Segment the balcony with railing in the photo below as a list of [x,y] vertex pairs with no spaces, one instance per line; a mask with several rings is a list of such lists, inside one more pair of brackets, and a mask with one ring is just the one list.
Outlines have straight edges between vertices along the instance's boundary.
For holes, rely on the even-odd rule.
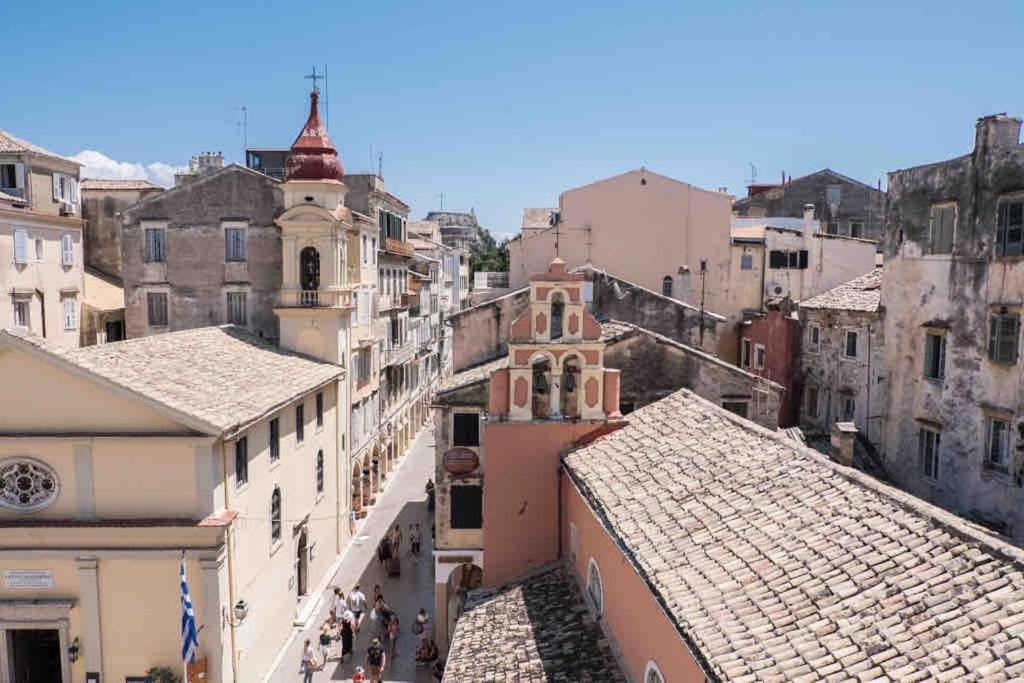
[[284,308],[352,308],[349,293],[336,290],[281,290],[278,295],[278,306]]
[[384,246],[385,250],[389,253],[401,256],[410,257],[414,256],[414,248],[410,243],[392,238],[389,237],[385,239]]

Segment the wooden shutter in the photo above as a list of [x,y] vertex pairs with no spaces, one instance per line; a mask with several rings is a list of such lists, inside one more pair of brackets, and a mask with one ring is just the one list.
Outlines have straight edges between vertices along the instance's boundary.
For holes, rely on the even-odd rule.
[[65,234],[61,236],[62,254],[62,265],[67,266],[72,266],[74,262],[73,240],[71,234]]
[[27,234],[25,230],[19,230],[14,230],[14,260],[16,264],[27,264]]
[[926,334],[924,366],[924,375],[927,377],[933,377],[936,375],[932,372],[935,355],[934,342],[933,344],[934,335]]
[[52,193],[54,201],[59,201],[61,198],[61,193],[60,174],[54,173],[52,176]]
[[[14,171],[15,175],[14,180],[15,184],[15,188],[23,191],[26,183],[25,172],[25,165],[19,162],[14,164]],[[24,199],[24,192],[22,192],[20,196]]]
[[1019,329],[1019,319],[1017,315],[1011,315],[1010,314],[1000,316],[1001,322],[1001,328],[999,336],[999,358],[1004,362],[1011,363],[1015,363],[1017,359],[1017,340]]

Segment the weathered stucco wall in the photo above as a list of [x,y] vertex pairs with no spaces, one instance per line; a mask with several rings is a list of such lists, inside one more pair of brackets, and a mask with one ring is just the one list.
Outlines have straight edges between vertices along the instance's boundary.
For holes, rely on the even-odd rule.
[[606,367],[621,370],[620,406],[627,409],[636,409],[665,397],[683,387],[690,389],[702,397],[720,405],[724,402],[748,402],[748,419],[771,429],[777,428],[780,403],[784,393],[782,387],[773,385],[752,374],[715,358],[668,343],[643,333],[635,333],[610,344],[605,348],[604,361]]
[[[761,316],[754,318],[741,328],[741,339],[749,339],[751,343],[751,366],[744,369],[752,373],[766,378],[783,386],[785,391],[781,398],[778,414],[778,422],[780,426],[787,427],[798,424],[800,396],[802,395],[802,386],[799,375],[799,357],[802,329],[799,321],[789,315],[787,310],[770,310]],[[765,350],[765,362],[763,368],[756,368],[756,347],[759,343]]]
[[[886,408],[888,400],[885,337],[884,326],[880,314],[845,311],[802,309],[800,315],[804,335],[800,353],[802,389],[800,400],[800,423],[809,433],[826,435],[830,433],[832,424],[843,419],[842,412],[844,398],[851,397],[855,400],[854,422],[860,431],[877,447],[881,447]],[[846,331],[858,332],[856,358],[845,357]],[[808,331],[810,325],[820,325],[820,350],[815,350],[809,342]],[[809,413],[808,392],[812,386],[818,389],[818,402],[817,417]]]
[[[1012,311],[1024,304],[1024,261],[1019,257],[1001,258],[995,250],[999,198],[1024,190],[1024,148],[1019,143],[1019,124],[1005,117],[988,117],[979,121],[975,149],[971,154],[945,162],[893,172],[889,175],[888,230],[886,242],[886,270],[881,297],[886,309],[886,363],[890,370],[890,411],[884,444],[891,474],[899,484],[915,494],[1012,535],[1017,541],[1024,539],[1024,492],[1020,485],[1022,472],[1021,406],[1024,401],[1024,384],[1019,359],[1010,365],[988,359],[989,315],[1005,305]],[[1002,415],[1016,426],[1011,431],[1011,463],[1006,474],[984,466],[987,416]],[[952,201],[958,203],[952,254],[926,254],[931,204]],[[931,329],[946,329],[945,377],[939,381],[923,377],[926,322]],[[924,476],[920,464],[917,436],[922,424],[941,431],[939,474],[935,481]]]
[[81,193],[82,201],[82,215],[85,222],[84,245],[85,264],[104,274],[118,278],[122,278],[121,232],[121,212],[145,198],[163,192],[162,188],[152,188],[144,190],[96,190],[83,188]]
[[[127,336],[131,338],[150,334],[227,323],[227,291],[247,291],[248,328],[268,338],[278,338],[277,319],[272,310],[282,277],[280,229],[273,222],[282,209],[282,194],[277,181],[247,169],[232,166],[207,177],[173,189],[143,202],[125,211],[122,232],[122,257],[126,307]],[[245,263],[226,263],[223,221],[247,221],[247,259]],[[166,223],[166,264],[144,263],[144,224]],[[148,324],[146,294],[150,291],[168,292],[168,327],[154,330]]]

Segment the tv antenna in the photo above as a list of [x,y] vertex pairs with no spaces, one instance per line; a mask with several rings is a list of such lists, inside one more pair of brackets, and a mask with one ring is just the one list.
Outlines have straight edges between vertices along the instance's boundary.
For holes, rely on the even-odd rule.
[[751,185],[756,184],[757,176],[757,171],[756,166],[752,163],[749,164],[751,170],[750,183]]

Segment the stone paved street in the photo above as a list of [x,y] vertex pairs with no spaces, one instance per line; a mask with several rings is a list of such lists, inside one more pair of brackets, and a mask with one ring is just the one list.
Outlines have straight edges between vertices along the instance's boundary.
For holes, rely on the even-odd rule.
[[[339,585],[346,594],[358,583],[368,599],[372,599],[374,584],[380,584],[386,601],[398,612],[401,626],[397,656],[385,672],[384,679],[389,682],[428,682],[433,680],[428,669],[417,670],[414,661],[415,636],[409,630],[420,607],[425,607],[433,620],[433,550],[424,486],[433,471],[434,441],[432,429],[421,431],[375,506],[363,523],[354,542],[347,551],[329,589]],[[303,642],[308,637],[316,644],[320,625],[329,617],[329,602],[325,596],[316,619],[304,630],[291,639],[275,668],[265,679],[268,683],[294,683],[300,681],[299,667]],[[366,649],[375,630],[375,625],[367,615],[355,642],[356,661],[328,662],[324,670],[314,674],[314,682],[349,681],[355,664],[364,665]],[[376,560],[376,547],[386,531],[397,522],[401,524],[404,538],[402,546],[402,574],[400,578],[387,578]],[[414,563],[409,555],[408,524],[418,522],[425,533],[419,564]]]

